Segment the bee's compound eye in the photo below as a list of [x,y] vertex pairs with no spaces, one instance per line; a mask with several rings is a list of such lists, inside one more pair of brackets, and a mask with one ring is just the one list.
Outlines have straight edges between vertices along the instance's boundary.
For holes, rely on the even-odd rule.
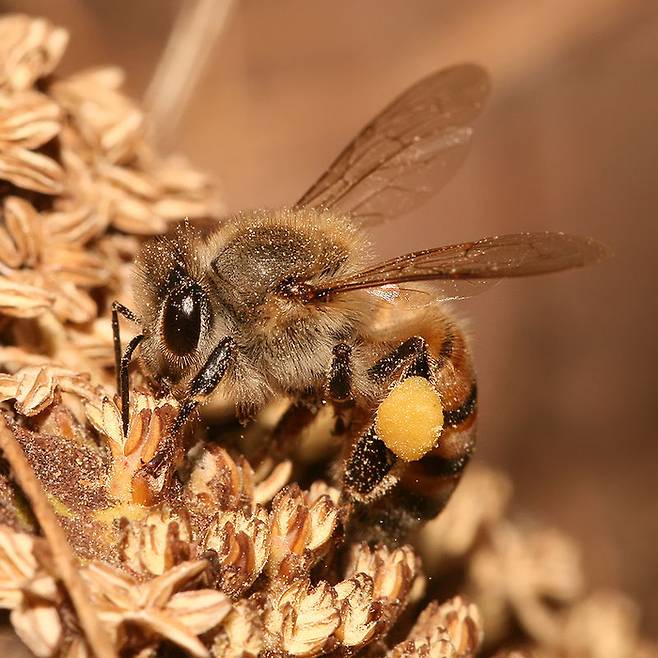
[[162,324],[163,337],[167,347],[170,351],[179,356],[186,356],[193,352],[198,345],[201,331],[203,292],[195,285],[185,285],[170,293],[165,302]]

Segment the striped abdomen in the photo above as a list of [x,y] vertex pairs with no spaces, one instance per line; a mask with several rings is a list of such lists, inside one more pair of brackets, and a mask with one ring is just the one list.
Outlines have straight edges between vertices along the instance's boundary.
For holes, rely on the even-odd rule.
[[424,337],[428,344],[431,357],[431,379],[440,396],[444,414],[444,426],[437,446],[418,461],[409,462],[402,472],[399,485],[401,501],[408,500],[415,514],[425,519],[434,518],[445,505],[457,484],[474,448],[475,440],[475,424],[477,412],[477,386],[468,348],[462,331],[451,319],[443,316],[439,332],[436,327]]

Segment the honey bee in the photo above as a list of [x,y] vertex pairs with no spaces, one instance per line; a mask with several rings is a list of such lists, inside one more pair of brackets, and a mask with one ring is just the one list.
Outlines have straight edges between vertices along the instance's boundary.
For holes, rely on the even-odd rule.
[[[346,439],[341,481],[344,496],[362,510],[384,510],[398,527],[435,516],[447,501],[474,449],[477,394],[473,365],[464,333],[443,302],[476,294],[497,279],[547,273],[582,266],[600,260],[605,250],[594,240],[557,233],[519,233],[419,251],[380,262],[373,258],[365,228],[402,214],[420,205],[448,181],[465,155],[472,133],[471,124],[481,111],[490,86],[485,71],[469,63],[433,73],[405,91],[364,128],[292,208],[242,212],[218,222],[214,229],[203,234],[188,226],[146,243],[137,259],[134,286],[135,313],[114,304],[115,343],[125,422],[127,426],[127,366],[138,344],[143,371],[182,403],[173,431],[179,431],[196,408],[220,388],[235,400],[239,417],[247,418],[278,395],[294,400],[280,422],[273,439],[297,435],[321,404],[332,405],[338,419],[336,431]],[[421,395],[436,396],[435,434],[427,444],[402,448],[398,439],[383,436],[376,415],[393,390],[409,379],[426,384]],[[121,356],[117,313],[122,313],[142,327]]]

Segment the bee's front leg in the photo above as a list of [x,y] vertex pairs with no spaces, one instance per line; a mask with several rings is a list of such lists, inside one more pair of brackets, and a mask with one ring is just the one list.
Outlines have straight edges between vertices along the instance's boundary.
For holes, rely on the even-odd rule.
[[202,368],[193,380],[190,386],[189,399],[182,405],[174,422],[172,433],[176,433],[182,428],[199,404],[215,390],[226,373],[233,357],[236,345],[234,339],[226,336],[215,348]]

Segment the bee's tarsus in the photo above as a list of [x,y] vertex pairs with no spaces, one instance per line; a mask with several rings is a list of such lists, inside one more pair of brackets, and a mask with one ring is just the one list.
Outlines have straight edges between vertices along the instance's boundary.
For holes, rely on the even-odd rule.
[[139,325],[140,321],[136,314],[119,302],[115,301],[112,304],[112,324],[117,390],[121,400],[122,428],[124,436],[128,434],[129,420],[129,391],[128,370],[131,358],[134,351],[143,339],[143,334],[139,334],[130,341],[125,351],[122,351],[119,320],[119,314],[130,321]]
[[183,427],[192,414],[199,405],[199,401],[195,400],[188,400],[180,408],[172,427],[172,435],[176,435]]

